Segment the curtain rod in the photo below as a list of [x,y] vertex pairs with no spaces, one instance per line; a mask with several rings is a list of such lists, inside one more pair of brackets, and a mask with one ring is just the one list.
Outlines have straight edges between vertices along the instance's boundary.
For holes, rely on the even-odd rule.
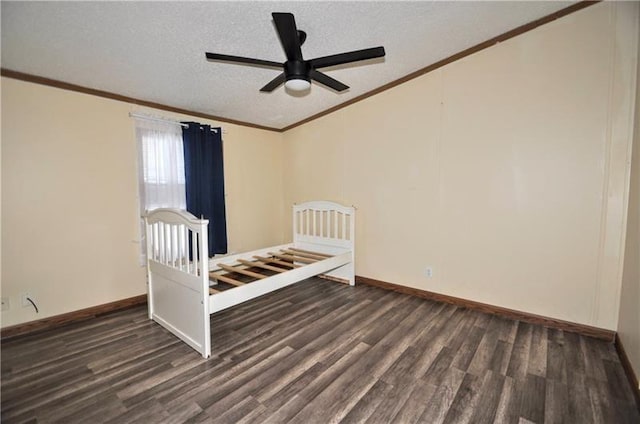
[[[178,121],[166,118],[159,117],[143,114],[131,112],[129,114],[130,117],[154,121],[169,123],[179,125],[186,128],[190,125]],[[212,131],[217,132],[217,128],[211,128]],[[226,131],[223,130],[223,134],[226,134]]]

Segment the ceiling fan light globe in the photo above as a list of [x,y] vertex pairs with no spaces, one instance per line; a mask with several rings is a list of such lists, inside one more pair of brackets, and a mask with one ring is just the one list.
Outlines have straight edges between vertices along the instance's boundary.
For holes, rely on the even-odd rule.
[[289,90],[298,92],[308,90],[310,87],[310,82],[304,79],[290,79],[285,82],[285,88]]

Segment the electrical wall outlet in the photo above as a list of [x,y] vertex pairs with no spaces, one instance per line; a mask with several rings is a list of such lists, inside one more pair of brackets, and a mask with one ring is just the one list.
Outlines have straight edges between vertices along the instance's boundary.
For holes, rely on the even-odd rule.
[[31,306],[31,302],[27,299],[32,297],[31,296],[29,293],[21,293],[20,298],[22,307],[27,307]]
[[10,309],[10,301],[8,297],[2,297],[1,300],[1,311],[6,311]]
[[429,278],[433,277],[433,268],[431,267],[427,267],[425,270],[425,275],[428,279]]

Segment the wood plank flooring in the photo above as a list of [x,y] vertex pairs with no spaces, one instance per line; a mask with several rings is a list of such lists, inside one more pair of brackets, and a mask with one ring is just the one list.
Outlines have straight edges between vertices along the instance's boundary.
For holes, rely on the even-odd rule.
[[39,334],[10,340],[2,344],[1,418],[3,423],[43,422],[78,423],[195,423],[206,422],[229,423],[417,423],[640,423],[640,416],[614,347],[606,342],[366,286],[353,287],[314,278],[212,316],[213,357],[207,361],[158,325],[148,320],[145,307],[138,307]]

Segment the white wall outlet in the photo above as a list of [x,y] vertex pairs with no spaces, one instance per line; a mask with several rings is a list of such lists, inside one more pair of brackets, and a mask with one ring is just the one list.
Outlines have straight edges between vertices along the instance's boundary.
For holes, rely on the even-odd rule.
[[20,298],[22,307],[26,307],[31,306],[31,302],[27,299],[32,297],[31,296],[29,293],[21,293]]
[[10,301],[8,297],[2,297],[1,300],[1,311],[6,311],[10,309]]
[[431,267],[427,267],[425,270],[425,275],[428,279],[429,278],[433,277],[433,268]]

